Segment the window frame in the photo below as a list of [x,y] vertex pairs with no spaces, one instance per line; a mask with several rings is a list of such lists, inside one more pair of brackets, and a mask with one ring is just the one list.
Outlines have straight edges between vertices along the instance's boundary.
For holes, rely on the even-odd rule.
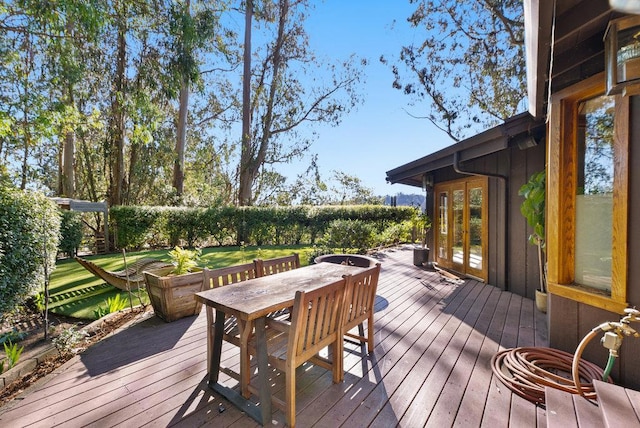
[[576,301],[621,314],[626,307],[628,264],[627,247],[628,233],[629,159],[629,97],[615,94],[614,143],[614,168],[612,262],[611,292],[609,293],[575,283],[575,220],[577,179],[578,175],[577,148],[578,131],[577,106],[582,101],[605,94],[605,78],[601,73],[552,95],[549,116],[547,155],[547,217],[546,221],[547,247],[547,279],[549,292]]

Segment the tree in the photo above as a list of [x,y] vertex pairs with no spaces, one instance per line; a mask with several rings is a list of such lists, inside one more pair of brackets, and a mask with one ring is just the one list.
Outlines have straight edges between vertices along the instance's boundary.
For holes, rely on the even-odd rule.
[[[341,64],[326,64],[308,50],[308,37],[303,27],[305,12],[309,7],[307,0],[280,0],[273,3],[265,2],[257,15],[266,26],[265,32],[272,31],[271,37],[256,66],[252,68],[252,93],[249,107],[244,100],[243,109],[248,109],[242,116],[252,119],[249,131],[243,126],[241,155],[239,171],[238,205],[253,205],[258,196],[254,192],[254,188],[266,166],[284,162],[289,162],[298,157],[310,146],[312,135],[297,132],[301,124],[309,125],[320,122],[338,124],[342,116],[359,102],[356,86],[361,78],[361,71],[354,56]],[[329,82],[318,82],[318,68],[332,75]]]
[[[417,115],[428,120],[456,141],[463,139],[466,133],[478,131],[477,127],[487,127],[503,121],[517,113],[526,95],[523,8],[521,0],[486,0],[470,2],[461,2],[454,0],[409,0],[417,6],[408,20],[411,26],[425,30],[425,40],[421,43],[405,46],[400,50],[399,65],[391,66],[394,77],[393,86],[411,97],[413,105],[418,105],[427,99],[429,104],[426,115]],[[387,58],[380,58],[383,63],[388,64]]]
[[361,181],[358,177],[350,175],[341,171],[333,171],[333,178],[338,185],[332,189],[338,198],[336,204],[343,205],[379,204],[382,204],[382,198],[374,195],[373,190],[362,185]]

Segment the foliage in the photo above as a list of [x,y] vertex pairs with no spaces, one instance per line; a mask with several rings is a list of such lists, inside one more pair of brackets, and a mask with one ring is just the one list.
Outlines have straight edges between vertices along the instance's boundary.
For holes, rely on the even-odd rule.
[[76,255],[78,247],[80,246],[83,236],[83,232],[82,213],[68,210],[62,210],[61,224],[60,229],[60,237],[59,250],[64,253],[72,257]]
[[323,242],[328,248],[339,248],[341,253],[346,253],[354,249],[359,253],[364,254],[366,250],[370,249],[375,241],[375,231],[371,225],[361,220],[334,220],[329,225],[323,238]]
[[533,232],[529,237],[529,243],[537,246],[538,254],[540,290],[546,293],[546,281],[545,268],[543,258],[543,252],[545,248],[545,203],[546,181],[546,171],[543,170],[532,175],[527,183],[524,184],[519,190],[519,195],[525,197],[520,207],[521,213],[526,219],[529,226],[533,228]]
[[144,244],[150,240],[153,233],[153,227],[157,225],[161,217],[161,210],[154,207],[140,206],[116,206],[110,208],[110,217],[116,232],[116,243],[119,248],[133,249],[140,248]]
[[[416,115],[427,119],[457,142],[467,134],[493,125],[515,115],[526,96],[523,3],[513,0],[502,0],[487,2],[460,2],[456,0],[446,0],[435,2],[427,0],[409,0],[416,5],[415,11],[407,19],[412,26],[423,31],[424,37],[413,44],[402,47],[397,65],[391,66],[394,77],[393,86],[408,95],[421,110],[427,111],[426,115]],[[418,105],[426,99],[430,105],[424,109]],[[381,58],[386,65],[389,59]]]
[[110,297],[105,300],[106,306],[101,306],[97,308],[94,312],[95,318],[99,319],[111,313],[115,313],[121,311],[126,308],[127,302],[125,298],[122,298],[122,294],[116,294],[116,296]]
[[113,225],[117,232],[118,245],[125,243],[136,244],[137,249],[145,245],[156,246],[174,246],[179,242],[191,243],[215,241],[220,245],[236,241],[237,236],[247,235],[247,244],[256,245],[269,245],[314,243],[317,238],[323,235],[330,222],[337,219],[358,219],[372,224],[378,234],[389,225],[411,219],[415,211],[412,207],[391,207],[379,205],[355,206],[318,206],[269,207],[213,207],[205,209],[197,208],[152,207],[112,207],[111,214]]
[[432,225],[431,219],[426,212],[421,212],[416,208],[415,214],[411,221],[413,231],[412,234],[412,238],[414,242],[419,239],[421,242],[424,249],[426,246],[427,235]]
[[198,265],[197,261],[201,254],[201,250],[188,250],[177,246],[167,254],[171,257],[171,261],[174,267],[171,273],[178,275],[184,274],[189,272]]
[[60,225],[60,215],[57,205],[40,193],[34,192],[24,192],[6,187],[0,187],[0,315],[10,310],[17,304],[44,286],[45,262],[47,266],[47,272],[51,273],[55,268],[55,263],[58,245],[58,237]]
[[[274,175],[262,174],[276,164],[290,162],[300,157],[310,146],[314,137],[312,126],[317,123],[339,124],[343,116],[360,102],[358,88],[366,61],[352,56],[341,63],[331,63],[313,54],[304,25],[310,6],[308,0],[280,0],[276,2],[264,2],[255,18],[260,21],[266,43],[253,52],[248,52],[248,58],[255,57],[262,58],[244,79],[248,81],[252,76],[251,99],[243,99],[243,117],[252,123],[243,123],[238,183],[238,206],[253,206],[260,196],[254,192],[262,188],[260,179],[273,179]],[[329,76],[323,80],[318,70]],[[304,124],[304,132],[300,130]]]
[[[154,2],[75,0],[57,2],[0,0],[0,158],[0,181],[10,181],[21,188],[41,188],[47,193],[94,201],[107,200],[111,208],[122,205],[161,205],[206,207],[237,204],[241,176],[245,176],[251,204],[287,204],[297,182],[290,183],[275,168],[300,157],[316,137],[315,124],[337,124],[360,100],[359,83],[363,75],[364,62],[352,56],[333,61],[316,56],[310,49],[311,41],[304,30],[305,18],[311,8],[309,0],[257,3],[256,26],[259,36],[254,39],[252,57],[258,58],[247,81],[253,85],[252,111],[250,164],[247,172],[238,164],[243,155],[237,128],[241,107],[240,99],[242,79],[238,79],[242,45],[236,31],[240,8],[227,1]],[[134,249],[156,237],[130,235],[119,246]],[[184,238],[192,245],[201,238]]]
[[56,348],[60,355],[72,355],[81,351],[83,342],[89,337],[89,333],[83,329],[77,329],[75,325],[61,332],[59,336],[52,339],[52,343]]
[[20,341],[24,339],[28,334],[25,332],[20,332],[15,326],[11,331],[3,333],[0,337],[0,343],[12,342],[15,343]]
[[378,244],[382,246],[386,246],[413,241],[412,234],[414,230],[414,226],[412,222],[408,220],[406,220],[400,223],[394,223],[383,230],[377,237]]
[[520,207],[520,211],[526,219],[528,224],[532,227],[533,232],[529,237],[529,242],[534,245],[541,245],[544,249],[545,231],[545,209],[546,173],[544,170],[532,175],[527,183],[520,187],[518,194],[525,198]]
[[19,347],[17,343],[14,344],[10,339],[8,342],[4,342],[3,344],[8,363],[8,368],[10,369],[14,367],[18,362],[21,355],[25,346]]
[[42,290],[33,296],[33,303],[38,311],[40,312],[44,312],[46,308],[46,301],[45,294]]
[[333,249],[325,245],[320,245],[322,246],[314,246],[312,251],[308,255],[308,264],[314,264],[316,258],[322,255],[329,254],[331,254],[335,252]]

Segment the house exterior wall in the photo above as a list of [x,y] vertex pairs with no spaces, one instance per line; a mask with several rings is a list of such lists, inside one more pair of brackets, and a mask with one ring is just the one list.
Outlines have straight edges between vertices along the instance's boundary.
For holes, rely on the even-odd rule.
[[[461,164],[461,170],[502,176],[507,179],[490,177],[488,191],[488,284],[510,291],[522,296],[533,299],[539,283],[537,253],[536,248],[528,243],[528,237],[531,231],[520,211],[522,197],[518,195],[519,188],[526,183],[531,175],[544,169],[545,165],[545,144],[538,144],[537,146],[523,150],[513,147]],[[457,173],[451,166],[433,172],[435,184],[463,178],[467,175]],[[435,194],[428,195],[427,212],[434,219]],[[434,249],[434,234],[432,231],[429,238],[429,246]],[[433,253],[429,257],[433,261]]]
[[[603,322],[620,320],[622,315],[559,296],[550,294],[549,305],[549,346],[573,353],[584,336]],[[640,117],[640,96],[633,96],[630,100],[630,119],[629,186],[629,219],[627,256],[628,266],[627,301],[630,307],[640,308],[640,282],[636,279],[640,278],[640,264],[636,262],[640,257],[640,228],[634,225],[640,217],[640,151],[632,149],[640,146],[640,120],[632,120]],[[624,338],[619,357],[612,372],[613,381],[631,388],[640,389],[640,338]],[[599,344],[600,335],[586,347],[582,358],[605,367],[609,352]],[[631,327],[640,332],[640,323],[632,323]]]

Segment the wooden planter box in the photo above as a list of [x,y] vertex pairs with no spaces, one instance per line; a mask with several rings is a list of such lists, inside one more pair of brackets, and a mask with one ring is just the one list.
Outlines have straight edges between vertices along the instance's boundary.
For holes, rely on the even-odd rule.
[[202,290],[203,282],[203,273],[201,269],[191,273],[180,275],[167,275],[174,268],[170,267],[157,270],[144,272],[146,286],[155,314],[165,321],[170,322],[177,320],[181,318],[198,314],[200,312],[202,304],[196,300],[194,294]]

